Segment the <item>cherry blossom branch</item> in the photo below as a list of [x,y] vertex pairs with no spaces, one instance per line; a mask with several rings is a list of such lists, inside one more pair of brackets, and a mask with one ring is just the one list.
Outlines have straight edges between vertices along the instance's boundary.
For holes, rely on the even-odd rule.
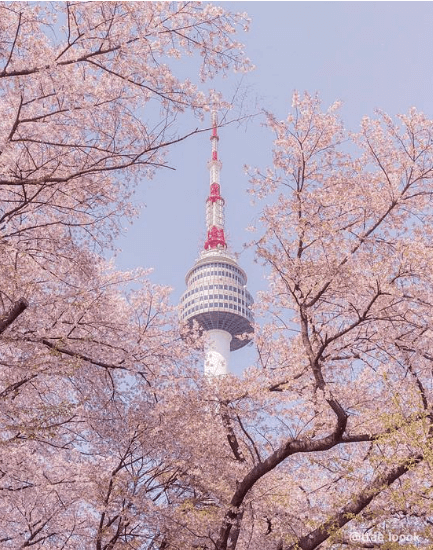
[[[90,60],[90,59],[98,56],[102,56],[120,50],[122,46],[121,45],[117,45],[110,48],[101,49],[101,48],[93,52],[90,52],[81,56],[71,59],[63,61],[57,61],[56,65],[61,66],[67,66]],[[7,72],[5,67],[0,74],[0,78],[5,78],[21,76],[27,76],[33,74],[38,73],[45,70],[50,69],[50,64],[45,64],[47,65],[36,66],[26,69],[14,70]],[[139,39],[137,38],[130,40],[130,43]]]
[[0,334],[4,332],[18,317],[20,315],[28,308],[29,304],[25,298],[20,298],[12,307],[8,313],[0,321]]
[[16,44],[18,37],[19,34],[21,29],[22,13],[20,12],[18,16],[18,21],[12,46],[11,47],[8,58],[4,67],[2,73],[6,72],[7,69],[11,61]]
[[379,475],[375,478],[356,496],[351,498],[350,502],[344,506],[341,510],[330,519],[304,537],[302,537],[294,544],[283,549],[286,550],[313,550],[326,540],[338,529],[342,528],[370,504],[372,500],[390,486],[398,479],[422,461],[424,457],[421,455],[416,455],[408,458],[400,464]]
[[[318,388],[324,392],[326,391],[326,384],[321,370],[320,361],[320,351],[316,354],[311,343],[309,335],[309,322],[305,310],[301,306],[300,310],[301,318],[301,336],[313,373]],[[341,437],[346,429],[348,417],[342,406],[336,399],[331,396],[325,396],[326,401],[337,417],[337,427],[338,437]]]
[[309,453],[328,450],[342,442],[341,424],[337,423],[337,427],[333,433],[325,437],[318,440],[290,440],[278,449],[262,462],[256,464],[237,486],[236,490],[230,502],[230,509],[226,512],[219,536],[216,546],[216,550],[227,550],[227,546],[231,530],[233,526],[233,522],[237,520],[238,515],[241,511],[241,507],[247,494],[256,483],[261,478],[290,456],[299,453]]
[[368,319],[368,316],[372,307],[377,300],[383,293],[378,287],[376,292],[371,299],[361,314],[357,311],[358,318],[352,323],[344,329],[331,336],[326,335],[325,340],[322,345],[317,355],[318,358],[322,357],[325,350],[328,345],[348,333]]
[[222,421],[226,432],[227,439],[229,443],[231,449],[237,461],[241,462],[245,462],[245,457],[244,457],[232,425],[228,410],[228,406],[224,403],[220,403],[220,409]]
[[[399,201],[393,200],[391,204],[383,214],[375,221],[371,227],[360,236],[358,236],[358,243],[352,247],[350,252],[340,263],[336,269],[334,276],[338,273],[341,268],[348,262],[350,258],[354,256],[360,247],[365,243],[367,239],[382,223],[394,209],[397,205]],[[308,309],[315,305],[318,301],[324,294],[331,284],[333,279],[329,279],[323,286],[317,294],[307,303],[305,305]]]
[[122,456],[118,464],[111,473],[105,497],[103,502],[104,508],[101,512],[100,520],[96,537],[96,550],[102,550],[102,538],[107,528],[118,519],[118,523],[117,530],[110,542],[106,545],[104,545],[104,549],[111,548],[120,535],[123,525],[123,518],[121,514],[117,514],[111,519],[106,519],[108,505],[114,488],[114,480],[119,472],[127,467],[127,458],[131,453],[131,448],[135,440],[135,434]]
[[41,342],[47,347],[59,353],[67,355],[76,358],[81,359],[94,365],[102,367],[109,370],[112,369],[128,370],[125,366],[105,363],[94,359],[81,353],[72,351],[65,348],[60,347],[45,339],[44,338]]
[[[49,176],[41,178],[21,178],[17,181],[12,179],[0,179],[0,185],[23,185],[23,183],[27,185],[43,185],[59,183],[66,183],[72,180],[99,173],[104,172],[120,171],[140,164],[149,164],[147,159],[141,159],[147,154],[152,153],[179,143],[196,134],[207,131],[207,128],[202,129],[196,128],[185,135],[160,143],[147,147],[137,153],[128,155],[129,161],[118,162],[116,165],[101,165],[101,159],[98,160],[98,164],[87,169],[83,169],[63,177],[55,177]],[[122,155],[114,151],[110,157],[106,157],[105,162],[109,159],[122,159],[127,155]],[[156,166],[163,166],[169,168],[165,165],[149,163]],[[51,145],[61,145],[59,143]]]
[[10,385],[1,392],[0,393],[0,398],[4,398],[8,396],[10,393],[15,392],[22,386],[28,382],[32,380],[38,376],[37,374],[33,374],[33,375],[27,377]]
[[[250,442],[253,448],[258,461],[258,462],[262,462],[262,459],[259,452],[257,447],[254,441],[247,431],[243,425],[243,424],[239,415],[236,415],[239,425],[242,431]],[[254,454],[253,457],[254,459]]]

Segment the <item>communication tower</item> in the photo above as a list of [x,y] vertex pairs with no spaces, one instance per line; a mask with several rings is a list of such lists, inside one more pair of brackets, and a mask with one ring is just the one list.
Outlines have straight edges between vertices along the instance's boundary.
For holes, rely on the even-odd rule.
[[228,252],[224,228],[224,206],[225,202],[220,193],[220,172],[222,165],[218,157],[218,140],[217,113],[212,111],[212,155],[208,165],[210,173],[210,192],[206,202],[206,216],[207,238],[200,256],[185,277],[187,288],[180,299],[180,320],[191,324],[196,321],[205,332],[206,349],[204,371],[207,376],[225,375],[229,372],[229,353],[241,348],[247,344],[253,331],[251,306],[254,300],[246,288],[247,278],[245,271],[239,267],[234,256]]

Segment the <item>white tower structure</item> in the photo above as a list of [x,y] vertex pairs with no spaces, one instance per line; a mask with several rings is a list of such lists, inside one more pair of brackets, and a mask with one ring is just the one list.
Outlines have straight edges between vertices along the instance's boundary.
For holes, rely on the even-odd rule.
[[180,300],[180,319],[191,324],[196,320],[205,333],[205,360],[204,371],[206,375],[213,376],[223,375],[229,373],[229,352],[239,349],[247,344],[253,331],[253,316],[250,308],[253,303],[252,297],[246,288],[247,278],[246,274],[238,265],[234,256],[227,251],[224,228],[224,200],[220,194],[220,172],[222,165],[218,157],[218,148],[217,115],[215,110],[212,114],[212,155],[208,165],[210,173],[210,193],[206,202],[206,215],[207,237],[203,250],[193,266],[188,272],[185,279],[187,288]]

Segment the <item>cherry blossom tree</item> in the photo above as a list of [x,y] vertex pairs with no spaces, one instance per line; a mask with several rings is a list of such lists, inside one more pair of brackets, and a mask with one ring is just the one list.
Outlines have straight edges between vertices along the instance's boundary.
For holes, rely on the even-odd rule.
[[247,23],[245,17],[208,4],[135,2],[49,3],[16,3],[0,5],[0,403],[1,447],[0,468],[0,544],[2,548],[101,549],[163,547],[167,532],[162,511],[182,489],[175,457],[164,452],[160,401],[179,372],[189,372],[191,356],[179,335],[176,316],[168,304],[168,289],[150,284],[146,271],[119,273],[102,256],[125,221],[134,215],[133,190],[164,165],[167,148],[197,130],[181,133],[178,119],[187,111],[199,116],[209,108],[210,101],[223,101],[217,93],[204,94],[191,80],[176,76],[177,60],[189,56],[198,81],[211,78],[218,72],[249,69],[249,63],[233,35]]
[[[258,525],[266,521],[261,540],[274,539],[276,549],[372,547],[368,534],[384,535],[385,547],[391,548],[397,536],[417,533],[424,545],[432,544],[432,497],[430,481],[432,430],[432,274],[433,122],[414,109],[395,120],[380,112],[375,119],[363,118],[359,134],[348,134],[337,114],[338,103],[322,113],[318,97],[293,95],[293,112],[283,122],[270,115],[267,122],[275,134],[273,169],[252,174],[253,194],[269,200],[262,219],[264,232],[257,242],[257,254],[270,268],[270,290],[260,296],[258,310],[272,318],[257,335],[262,382],[259,394],[264,403],[267,424],[247,437],[239,423],[238,431],[252,460],[231,495],[217,543],[223,549],[241,516],[251,516],[243,540],[260,532]],[[241,424],[251,432],[251,410]]]
[[[76,237],[76,228],[81,228],[80,238],[107,240],[107,226],[112,232],[119,218],[130,214],[130,204],[127,200],[135,183],[152,174],[153,169],[164,165],[164,155],[168,145],[185,138],[175,125],[177,115],[187,110],[199,113],[208,108],[210,99],[219,99],[216,95],[205,96],[190,80],[176,77],[176,60],[186,56],[201,58],[201,79],[212,77],[219,71],[248,69],[250,65],[232,36],[238,26],[246,23],[242,17],[226,13],[220,8],[189,3],[94,2],[85,5],[65,3],[56,6],[46,3],[14,3],[3,5],[0,25],[2,66],[0,70],[2,115],[0,129],[2,209],[0,223],[5,238],[25,233],[29,235],[34,228],[43,226],[47,232],[55,224],[67,227],[72,238]],[[41,220],[48,208],[52,214],[51,221]]]
[[318,97],[294,94],[292,112],[284,122],[268,115],[268,125],[275,134],[273,168],[252,173],[252,195],[266,201],[256,243],[258,257],[269,267],[269,290],[257,297],[256,316],[266,320],[254,335],[260,362],[241,377],[201,382],[198,390],[186,385],[182,393],[185,418],[166,416],[168,441],[182,441],[180,448],[172,447],[189,491],[179,506],[171,508],[165,526],[173,525],[166,539],[168,548],[311,550],[317,548],[410,548],[431,547],[432,538],[432,332],[433,122],[414,109],[394,120],[380,111],[375,119],[363,118],[359,134],[347,133],[338,115],[338,103],[323,112]]

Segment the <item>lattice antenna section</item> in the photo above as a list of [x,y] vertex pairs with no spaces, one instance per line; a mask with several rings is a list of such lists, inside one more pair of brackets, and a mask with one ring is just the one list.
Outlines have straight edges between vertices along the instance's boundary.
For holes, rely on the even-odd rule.
[[221,196],[220,191],[220,173],[222,165],[218,157],[218,140],[219,142],[217,112],[212,110],[212,132],[211,136],[212,152],[211,160],[208,162],[208,166],[210,174],[210,193],[207,199],[206,206],[206,215],[207,239],[204,245],[205,250],[214,249],[223,249],[227,248],[224,227],[224,200]]

